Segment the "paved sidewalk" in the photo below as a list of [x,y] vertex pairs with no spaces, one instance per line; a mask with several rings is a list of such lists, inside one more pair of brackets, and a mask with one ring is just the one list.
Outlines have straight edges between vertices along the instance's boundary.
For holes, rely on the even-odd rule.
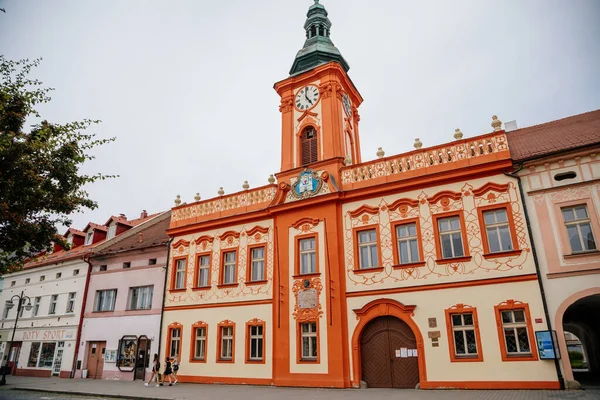
[[302,400],[356,400],[360,399],[379,400],[401,399],[406,400],[437,400],[441,399],[456,400],[590,400],[600,399],[600,390],[562,391],[538,391],[442,390],[353,389],[312,389],[230,385],[178,384],[172,387],[146,387],[139,381],[132,382],[105,380],[16,377],[8,376],[6,386],[0,388],[0,390],[21,389],[99,396],[111,396],[119,398],[130,398],[168,400],[214,399],[221,400],[229,399],[244,400],[277,400],[281,399]]

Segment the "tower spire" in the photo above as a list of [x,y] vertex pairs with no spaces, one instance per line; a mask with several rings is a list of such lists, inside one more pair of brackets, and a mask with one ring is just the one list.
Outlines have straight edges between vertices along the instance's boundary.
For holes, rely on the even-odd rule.
[[314,4],[310,6],[307,15],[307,19],[304,25],[306,33],[306,40],[303,47],[296,55],[294,62],[290,71],[290,75],[295,75],[312,69],[320,65],[333,61],[339,63],[347,73],[350,67],[339,51],[330,39],[330,30],[332,23],[328,18],[328,14],[324,6],[318,0],[314,0]]

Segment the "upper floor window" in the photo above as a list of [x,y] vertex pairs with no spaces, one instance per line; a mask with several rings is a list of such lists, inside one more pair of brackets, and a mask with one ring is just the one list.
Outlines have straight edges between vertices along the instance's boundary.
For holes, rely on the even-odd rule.
[[99,267],[99,271],[107,271],[107,265],[100,265]]
[[114,309],[117,291],[116,289],[110,289],[108,290],[100,290],[96,291],[96,295],[94,307],[94,311],[96,312],[113,311]]
[[109,226],[107,234],[107,239],[109,239],[113,238],[116,234],[116,230],[117,226],[116,224],[113,224]]
[[30,282],[30,278],[26,278],[25,283],[25,284],[29,284]]
[[209,254],[199,256],[198,261],[198,266],[197,281],[196,283],[197,287],[208,287],[210,282],[210,260],[211,258]]
[[58,297],[58,296],[59,295],[55,294],[51,296],[50,308],[49,309],[49,314],[51,314],[51,315],[56,313],[56,308]]
[[251,271],[250,281],[261,281],[265,279],[265,247],[256,247],[251,249]]
[[11,281],[11,287],[15,286],[16,285],[16,281]]
[[502,208],[500,209],[492,210],[483,212],[483,216],[484,220],[489,252],[492,253],[502,252],[514,250],[507,214],[507,209]]
[[237,264],[236,259],[237,255],[236,251],[228,251],[223,254],[223,261],[222,284],[232,284],[236,283],[236,269]]
[[62,273],[61,272],[57,272],[59,273],[56,273],[56,279],[60,279],[62,277]]
[[45,280],[45,276],[43,274],[41,277],[40,275],[39,281],[41,282]]
[[155,258],[151,258],[153,259],[149,259],[149,261],[148,265],[156,265],[157,263],[157,259]]
[[93,236],[93,230],[92,230],[88,232],[87,231],[85,241],[85,245],[89,245],[92,244]]
[[10,304],[10,301],[6,301],[5,303],[5,307],[3,313],[3,319],[7,319],[10,309],[9,302]]
[[317,148],[318,150],[317,137],[317,133],[314,127],[308,127],[301,133],[301,141],[300,145],[302,166],[316,162],[318,159]]
[[586,205],[576,205],[578,206],[565,207],[561,209],[566,227],[568,237],[572,252],[575,253],[594,250],[597,249],[591,226],[591,223]]
[[70,292],[69,295],[67,305],[66,313],[73,313],[75,304],[76,292]]
[[37,316],[39,312],[40,302],[41,304],[41,297],[35,297],[34,302],[34,306],[32,312],[32,316]]
[[411,223],[407,224],[399,225],[396,228],[396,232],[399,260],[399,264],[406,264],[420,261],[417,231],[416,223]]
[[187,259],[180,259],[176,261],[175,266],[173,285],[173,289],[185,289],[185,278],[187,263]]
[[375,268],[379,266],[378,259],[378,254],[377,233],[376,229],[369,229],[369,230],[358,231],[358,245],[359,257],[360,263],[358,268],[363,269]]
[[298,244],[299,246],[299,274],[309,274],[317,272],[316,257],[316,237],[312,237],[308,238],[300,239]]
[[461,257],[465,255],[463,247],[461,226],[460,221],[458,216],[451,217],[438,219],[438,225],[442,255],[443,259],[450,258]]
[[138,287],[131,287],[129,290],[129,310],[136,310],[151,309],[152,305],[153,289],[153,285],[148,286]]
[[123,264],[123,268],[125,268],[126,269],[131,267],[131,262],[124,262]]
[[73,276],[75,276],[79,274],[79,269],[75,269],[73,272]]

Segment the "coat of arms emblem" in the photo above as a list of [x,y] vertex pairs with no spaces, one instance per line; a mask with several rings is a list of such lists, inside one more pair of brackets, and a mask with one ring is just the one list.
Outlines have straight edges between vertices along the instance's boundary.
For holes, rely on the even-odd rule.
[[306,169],[300,173],[297,180],[293,185],[292,192],[294,196],[298,198],[307,198],[312,196],[316,194],[320,189],[323,183],[322,179],[316,172],[311,170]]

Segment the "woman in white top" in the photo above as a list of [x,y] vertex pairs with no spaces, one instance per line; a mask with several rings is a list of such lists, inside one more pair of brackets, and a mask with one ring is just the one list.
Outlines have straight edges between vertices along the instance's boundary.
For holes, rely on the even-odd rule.
[[177,374],[178,374],[179,364],[178,354],[175,354],[175,355],[172,362],[173,370],[172,375],[175,379],[174,384],[178,383]]

